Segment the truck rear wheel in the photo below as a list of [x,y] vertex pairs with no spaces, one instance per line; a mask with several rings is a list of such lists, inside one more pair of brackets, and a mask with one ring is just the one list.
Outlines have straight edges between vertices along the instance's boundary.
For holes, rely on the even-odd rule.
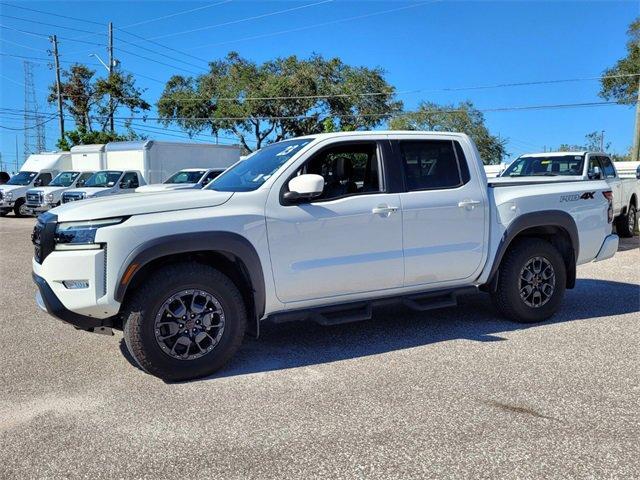
[[158,271],[135,291],[126,303],[123,315],[123,330],[127,348],[140,367],[149,373],[168,381],[182,381],[210,375],[224,366],[240,347],[246,330],[247,314],[241,294],[236,286],[228,277],[211,267],[195,263],[184,263],[170,266]]
[[628,208],[626,213],[619,215],[616,221],[616,231],[620,237],[629,238],[633,236],[637,227],[637,210],[635,205],[631,204]]
[[532,238],[521,240],[505,254],[500,267],[497,288],[492,295],[494,303],[501,314],[517,322],[526,323],[532,323],[544,321],[553,315],[558,309],[563,298],[566,286],[566,269],[564,261],[557,249],[548,242],[540,239]]

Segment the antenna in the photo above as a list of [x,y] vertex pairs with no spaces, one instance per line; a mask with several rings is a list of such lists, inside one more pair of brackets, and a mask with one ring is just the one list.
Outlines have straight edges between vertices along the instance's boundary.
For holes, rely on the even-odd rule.
[[38,102],[36,97],[33,73],[33,64],[28,61],[24,61],[24,83],[25,87],[24,94],[24,137],[23,160],[33,153],[40,153],[46,149],[45,131],[43,122],[44,117],[40,114]]

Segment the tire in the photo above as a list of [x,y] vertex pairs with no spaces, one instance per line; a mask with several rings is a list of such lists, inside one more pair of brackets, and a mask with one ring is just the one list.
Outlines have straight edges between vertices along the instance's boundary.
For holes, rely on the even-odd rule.
[[25,200],[23,199],[18,199],[15,203],[13,209],[14,215],[19,218],[22,217],[28,216],[27,212],[22,211],[25,204]]
[[627,238],[633,237],[638,224],[637,213],[637,209],[635,205],[631,204],[628,208],[626,213],[618,216],[616,220],[616,231],[620,237]]
[[[511,246],[503,258],[499,270],[497,288],[492,295],[493,302],[500,313],[510,319],[520,323],[532,323],[541,322],[551,317],[558,309],[562,301],[566,287],[566,268],[563,258],[555,247],[550,243],[540,239],[531,238],[522,240]],[[546,265],[552,267],[553,279],[553,289],[548,288],[550,280],[543,278],[550,273]],[[535,274],[535,259],[540,259],[541,273]],[[532,274],[531,283],[524,280]],[[533,292],[529,295],[525,295],[527,291]],[[521,291],[525,297],[521,296]]]
[[[183,381],[210,375],[222,368],[236,352],[242,343],[247,323],[247,315],[242,296],[235,284],[225,275],[211,267],[193,262],[172,265],[155,272],[153,276],[140,285],[126,302],[123,311],[123,329],[125,342],[131,355],[143,370],[166,381]],[[189,302],[189,294],[179,297],[186,291],[194,291],[202,305],[204,297],[201,293],[206,293],[218,303],[212,309],[223,314],[217,316],[217,323],[223,325],[221,333],[219,329],[204,330],[205,318],[199,317],[203,321],[189,319],[194,310],[187,310],[183,317],[173,316],[169,312],[179,313]],[[200,333],[189,334],[190,327],[201,328]],[[201,343],[194,342],[199,338],[204,338],[204,354]],[[215,313],[209,318],[209,325],[213,325]],[[185,331],[171,335],[175,331],[181,329],[184,324]],[[173,302],[164,308],[174,297],[181,299]],[[190,309],[197,298],[193,295]],[[208,339],[200,336],[204,333],[208,334]],[[161,341],[165,333],[168,340]],[[197,326],[192,322],[201,322]],[[186,318],[183,324],[180,320]]]

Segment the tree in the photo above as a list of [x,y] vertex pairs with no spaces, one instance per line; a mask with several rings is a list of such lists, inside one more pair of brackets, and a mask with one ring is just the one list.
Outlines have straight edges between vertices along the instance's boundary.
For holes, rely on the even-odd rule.
[[349,66],[336,58],[327,60],[317,54],[306,60],[294,56],[279,58],[259,64],[240,57],[237,53],[231,52],[224,59],[211,62],[209,73],[196,77],[173,76],[167,83],[163,93],[157,104],[158,112],[164,125],[175,124],[191,135],[202,132],[216,135],[220,132],[228,132],[238,137],[244,149],[251,151],[260,148],[266,143],[295,136],[318,133],[330,130],[350,130],[374,128],[401,108],[401,104],[393,100],[394,88],[386,82],[383,70]]
[[[604,71],[601,86],[600,96],[607,100],[614,100],[619,103],[632,105],[636,103],[638,94],[638,84],[640,77],[636,74],[640,73],[640,17],[630,24],[628,31],[627,54],[624,58],[617,61],[614,66]],[[612,78],[619,75],[629,75],[620,77]]]
[[432,102],[422,102],[416,111],[396,116],[390,122],[390,128],[394,130],[421,130],[462,132],[468,134],[475,142],[485,164],[499,164],[507,154],[505,146],[507,141],[491,134],[485,124],[484,115],[474,107],[473,103],[468,100],[457,105],[439,105]]
[[[58,140],[58,148],[67,149],[76,144],[101,143],[109,141],[134,139],[139,137],[131,130],[129,121],[125,122],[126,134],[120,134],[108,131],[110,116],[115,114],[119,108],[126,107],[132,115],[142,110],[149,110],[151,105],[142,98],[143,91],[135,87],[135,81],[131,74],[116,71],[106,78],[95,78],[96,72],[81,64],[73,64],[69,70],[62,71],[61,93],[63,101],[63,110],[72,116],[77,129],[65,132],[65,137]],[[57,99],[57,92],[55,84],[50,86],[49,102],[54,103]],[[112,100],[111,105],[108,100],[110,94]]]

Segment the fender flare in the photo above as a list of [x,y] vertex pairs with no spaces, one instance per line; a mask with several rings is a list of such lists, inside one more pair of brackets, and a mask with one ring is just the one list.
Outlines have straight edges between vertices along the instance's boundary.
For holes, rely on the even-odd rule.
[[573,262],[568,265],[567,274],[567,287],[572,289],[575,284],[576,272],[576,263],[579,253],[579,238],[577,226],[572,216],[566,212],[559,210],[543,210],[524,214],[515,219],[507,228],[498,246],[486,285],[487,283],[493,291],[497,277],[497,273],[504,255],[515,238],[522,232],[530,228],[539,227],[560,227],[568,233],[571,243],[573,251]]
[[[199,252],[215,252],[234,256],[241,260],[251,285],[256,319],[257,322],[264,314],[266,293],[263,271],[259,256],[253,245],[244,237],[234,232],[200,232],[176,234],[156,238],[140,244],[130,253],[118,272],[116,289],[114,294],[115,300],[121,303],[124,299],[127,289],[131,282],[144,266],[159,258],[177,254],[183,254]],[[137,265],[132,273],[128,271],[133,265]],[[128,279],[123,277],[129,272]]]

